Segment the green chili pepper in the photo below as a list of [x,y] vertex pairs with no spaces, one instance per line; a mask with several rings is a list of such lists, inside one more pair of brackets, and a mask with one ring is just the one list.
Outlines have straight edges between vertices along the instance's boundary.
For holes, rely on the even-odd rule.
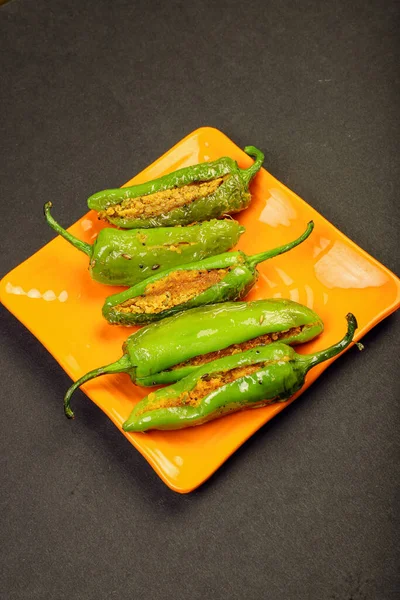
[[95,281],[105,284],[130,286],[154,274],[155,270],[162,271],[188,262],[197,261],[234,246],[245,229],[232,219],[214,220],[186,227],[160,228],[146,231],[140,230],[123,231],[113,228],[105,228],[100,231],[93,245],[80,240],[64,229],[54,220],[50,213],[52,202],[47,202],[43,208],[47,222],[55,231],[77,248],[90,256],[89,268],[91,276]]
[[135,406],[129,417],[122,426],[125,431],[146,431],[151,429],[172,430],[199,425],[227,414],[250,408],[262,407],[268,404],[285,401],[303,386],[307,372],[314,366],[335,356],[341,352],[352,342],[357,323],[355,318],[350,312],[347,316],[348,330],[342,340],[327,349],[307,355],[299,355],[288,345],[278,342],[214,361],[200,368],[174,385],[152,392]]
[[248,169],[240,169],[235,161],[226,156],[215,161],[183,168],[152,181],[128,187],[104,190],[89,197],[87,206],[99,212],[99,216],[113,224],[123,228],[149,228],[163,226],[185,225],[195,222],[202,221],[241,211],[247,207],[251,198],[248,188],[252,179],[260,169],[264,159],[263,153],[251,145],[243,150],[249,155],[255,158],[255,162]]
[[123,325],[142,324],[160,320],[178,312],[199,306],[241,299],[247,294],[256,282],[258,277],[257,264],[290,250],[301,243],[310,235],[314,225],[311,221],[302,235],[295,240],[282,246],[248,257],[243,251],[228,252],[193,263],[172,268],[151,277],[127,290],[109,297],[103,307],[103,315],[111,323]]
[[310,309],[295,302],[284,299],[269,299],[250,302],[233,302],[194,308],[142,328],[129,337],[123,345],[123,356],[112,364],[98,368],[84,375],[68,389],[64,402],[65,412],[68,417],[74,417],[70,405],[70,400],[73,393],[78,387],[89,380],[104,374],[126,372],[137,385],[148,386],[176,381],[197,369],[200,365],[213,360],[218,357],[235,353],[257,346],[268,344],[279,339],[283,340],[288,344],[302,343],[312,339],[323,331],[323,323],[317,314]]

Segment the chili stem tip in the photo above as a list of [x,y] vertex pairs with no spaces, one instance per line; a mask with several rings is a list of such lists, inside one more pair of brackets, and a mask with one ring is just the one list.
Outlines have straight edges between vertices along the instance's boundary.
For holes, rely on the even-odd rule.
[[73,235],[67,231],[56,222],[52,216],[50,210],[53,205],[51,201],[49,201],[44,204],[44,208],[43,208],[45,217],[48,224],[53,230],[65,239],[70,243],[76,248],[91,257],[92,250],[92,246],[84,241],[80,240]]
[[64,412],[65,416],[69,419],[74,419],[75,417],[74,413],[68,406],[64,405]]
[[71,398],[75,390],[76,390],[83,384],[101,375],[125,372],[129,371],[131,367],[129,356],[124,354],[120,359],[110,364],[93,370],[85,374],[71,385],[67,391],[64,398],[64,412],[67,418],[71,419],[74,418],[74,413],[71,408],[70,405]]
[[351,313],[346,314],[347,326],[347,331],[340,341],[326,349],[316,352],[312,355],[308,355],[311,360],[307,359],[307,370],[316,365],[336,356],[350,345],[353,340],[354,334],[358,326],[356,317]]
[[293,241],[276,248],[248,257],[249,264],[253,267],[262,262],[269,259],[284,253],[294,248],[306,240],[309,236],[313,230],[314,226],[314,222],[310,221],[307,225],[306,230],[297,239]]
[[349,312],[346,316],[346,319],[348,323],[349,329],[351,328],[353,331],[354,332],[358,327],[357,319],[356,318],[353,314]]

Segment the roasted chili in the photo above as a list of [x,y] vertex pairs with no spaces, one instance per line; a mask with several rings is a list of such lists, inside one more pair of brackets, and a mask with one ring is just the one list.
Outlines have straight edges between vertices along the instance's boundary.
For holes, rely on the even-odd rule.
[[177,170],[154,180],[132,186],[101,191],[88,198],[88,207],[99,212],[99,217],[122,228],[150,228],[164,226],[186,225],[192,223],[211,219],[238,212],[246,208],[249,204],[251,197],[248,187],[252,179],[260,169],[264,159],[263,152],[252,146],[247,146],[244,150],[247,154],[255,158],[255,162],[247,169],[240,169],[236,161],[228,157],[223,157],[215,161],[202,163]]
[[237,300],[245,297],[256,282],[258,277],[257,264],[290,250],[304,241],[310,234],[315,224],[311,221],[302,235],[294,241],[273,249],[249,257],[242,251],[229,252],[188,264],[166,270],[162,273],[157,274],[130,288],[107,298],[103,307],[103,316],[111,323],[123,325],[144,324],[159,320],[185,310],[204,305]]
[[268,404],[285,401],[303,387],[307,372],[316,365],[332,358],[341,352],[352,342],[357,323],[355,317],[350,313],[346,316],[348,324],[347,332],[342,340],[327,349],[306,355],[297,354],[290,346],[277,342],[232,356],[221,358],[205,365],[173,385],[152,392],[137,404],[123,425],[125,431],[141,432],[153,429],[172,430],[199,425],[227,414],[250,408],[262,407]]
[[139,385],[149,386],[158,384],[175,382],[198,368],[201,357],[206,363],[212,360],[218,355],[236,353],[254,344],[263,345],[279,339],[283,340],[288,344],[302,343],[315,337],[323,331],[323,323],[314,311],[298,303],[284,299],[268,299],[249,302],[236,302],[205,306],[191,309],[140,329],[130,336],[123,345],[123,356],[112,364],[98,368],[84,375],[68,389],[64,402],[65,412],[68,417],[74,417],[69,403],[73,392],[81,385],[89,380],[104,374],[124,372],[129,374],[132,380]]
[[90,275],[95,281],[105,284],[130,286],[158,272],[189,262],[200,260],[230,248],[235,245],[245,229],[232,219],[212,220],[185,227],[166,227],[143,231],[139,230],[122,231],[111,227],[102,229],[92,245],[78,239],[59,225],[49,213],[53,203],[47,202],[43,208],[47,222],[53,229],[75,247],[88,255]]

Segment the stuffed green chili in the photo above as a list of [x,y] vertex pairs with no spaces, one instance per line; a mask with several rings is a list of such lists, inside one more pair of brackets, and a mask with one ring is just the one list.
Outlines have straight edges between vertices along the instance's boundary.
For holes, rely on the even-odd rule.
[[232,219],[212,220],[185,227],[162,227],[149,230],[135,230],[123,231],[110,227],[102,229],[92,245],[78,239],[59,225],[52,216],[50,210],[53,203],[47,202],[44,207],[45,216],[49,226],[75,247],[89,256],[89,268],[91,277],[97,282],[110,285],[130,286],[143,280],[158,272],[180,265],[200,260],[226,250],[234,246],[245,229]]
[[159,320],[185,310],[204,305],[237,300],[244,298],[254,285],[258,277],[257,264],[291,250],[309,237],[314,225],[311,221],[302,235],[295,240],[279,247],[249,257],[242,251],[229,252],[185,265],[174,267],[151,277],[129,289],[113,295],[107,298],[102,309],[103,315],[110,323],[122,325],[144,324]]
[[120,188],[103,190],[89,197],[88,202],[89,208],[98,211],[98,217],[122,228],[148,228],[164,226],[186,225],[192,223],[216,218],[241,211],[249,205],[251,198],[248,185],[261,167],[264,159],[263,153],[253,146],[247,146],[244,150],[248,155],[254,157],[255,161],[248,169],[241,169],[233,159],[224,157],[212,162],[207,162],[183,168],[148,182]]
[[349,313],[347,317],[348,328],[344,337],[337,343],[327,349],[306,355],[300,355],[289,346],[280,342],[274,342],[268,346],[258,347],[248,351],[219,359],[207,364],[173,385],[152,392],[137,404],[123,426],[124,431],[142,432],[153,429],[173,430],[202,424],[227,414],[246,409],[260,407],[273,403],[286,401],[304,385],[306,373],[316,365],[324,361],[331,359],[347,348],[352,341],[357,324],[355,317]]
[[201,365],[220,357],[240,352],[256,346],[266,345],[274,341],[281,340],[288,344],[297,344],[311,340],[323,331],[323,324],[319,316],[312,310],[298,303],[284,299],[267,299],[250,302],[231,302],[194,308],[139,329],[126,340],[123,346],[123,356],[112,364],[95,369],[83,376],[70,387],[65,397],[64,404],[65,412],[68,417],[74,417],[69,404],[73,393],[81,384],[101,375],[124,372],[129,374],[133,382],[143,386],[147,386],[175,382],[194,371]]

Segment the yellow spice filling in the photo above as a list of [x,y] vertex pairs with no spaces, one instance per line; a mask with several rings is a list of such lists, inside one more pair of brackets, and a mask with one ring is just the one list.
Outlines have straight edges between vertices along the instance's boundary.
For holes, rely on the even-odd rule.
[[148,397],[148,402],[144,408],[136,414],[138,416],[146,412],[164,408],[180,407],[189,406],[196,407],[207,395],[221,387],[230,383],[240,378],[250,375],[263,368],[264,364],[260,364],[238,367],[229,371],[216,373],[200,379],[192,390],[183,393],[175,398],[157,398],[154,392],[150,393]]
[[295,327],[288,330],[276,333],[265,334],[239,344],[234,344],[223,349],[194,357],[191,359],[173,366],[170,370],[181,368],[187,366],[199,366],[220,358],[248,350],[258,346],[263,346],[276,341],[283,341],[287,338],[298,334],[302,331],[303,327]]
[[201,182],[195,182],[181,187],[177,187],[134,198],[127,198],[120,203],[109,207],[105,210],[99,212],[99,217],[104,219],[113,218],[124,218],[128,219],[149,218],[170,212],[174,209],[187,205],[198,199],[208,196],[216,191],[225,179],[221,177],[209,181]]
[[142,314],[156,314],[189,301],[210,287],[216,284],[222,280],[228,272],[228,269],[217,269],[207,270],[203,269],[201,270],[189,270],[175,271],[153,283],[147,285],[143,295],[128,300],[115,307],[118,312],[127,314],[131,313]]

